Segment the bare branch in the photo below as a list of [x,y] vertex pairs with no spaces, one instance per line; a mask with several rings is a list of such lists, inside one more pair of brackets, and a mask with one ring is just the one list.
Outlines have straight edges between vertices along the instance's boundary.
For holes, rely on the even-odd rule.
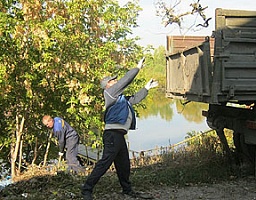
[[[181,0],[175,1],[174,5],[167,6],[165,2],[162,0],[157,0],[156,4],[155,2],[156,11],[156,15],[162,18],[162,21],[165,27],[169,25],[176,24],[180,27],[181,27],[182,21],[184,16],[194,15],[196,14],[202,18],[203,22],[202,24],[197,24],[196,27],[198,26],[207,27],[209,26],[209,22],[211,19],[212,18],[207,18],[204,12],[208,7],[209,6],[204,7],[200,4],[200,0],[197,0],[197,2],[192,3],[188,6],[191,6],[193,10],[182,13],[178,13],[177,9],[175,9],[179,6],[181,6]],[[171,0],[170,0],[171,2],[173,1]]]

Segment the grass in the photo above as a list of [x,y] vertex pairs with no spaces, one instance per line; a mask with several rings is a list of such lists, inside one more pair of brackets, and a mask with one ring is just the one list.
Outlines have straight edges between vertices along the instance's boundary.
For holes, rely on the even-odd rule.
[[[132,160],[132,168],[130,178],[134,188],[141,191],[146,191],[155,187],[168,186],[183,186],[194,185],[202,183],[212,183],[229,179],[234,174],[231,169],[229,161],[222,151],[217,137],[212,134],[208,135],[197,137],[192,141],[187,142],[179,147],[171,148],[163,154],[147,156],[146,154]],[[81,199],[80,191],[80,187],[86,178],[86,175],[79,175],[66,174],[64,171],[60,172],[36,168],[32,168],[19,177],[19,181],[7,187],[0,192],[0,199],[22,199],[21,196],[28,200],[37,199],[51,199],[59,200],[64,199]],[[103,195],[111,195],[121,190],[115,171],[112,167],[100,180],[95,189],[95,196],[99,198]]]

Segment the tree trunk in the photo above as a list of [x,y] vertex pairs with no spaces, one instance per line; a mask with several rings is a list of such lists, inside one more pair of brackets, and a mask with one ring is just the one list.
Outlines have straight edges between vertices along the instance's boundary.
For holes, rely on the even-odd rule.
[[13,134],[13,138],[16,142],[11,145],[11,173],[12,179],[16,177],[17,173],[16,169],[16,165],[15,165],[17,158],[19,150],[21,139],[24,123],[25,120],[23,116],[20,125],[19,124],[19,118],[20,117],[16,116],[16,134]]
[[49,139],[48,137],[48,142],[46,150],[44,157],[44,161],[43,166],[47,165],[46,164],[49,151],[51,140],[53,132],[51,131],[50,130]]
[[37,150],[38,146],[38,139],[36,136],[35,141],[34,154],[33,159],[31,164],[34,165],[35,162],[37,157],[37,152],[38,148]]
[[22,136],[20,142],[19,155],[19,162],[18,167],[18,171],[19,173],[21,169],[22,159],[22,153],[23,145],[23,141]]

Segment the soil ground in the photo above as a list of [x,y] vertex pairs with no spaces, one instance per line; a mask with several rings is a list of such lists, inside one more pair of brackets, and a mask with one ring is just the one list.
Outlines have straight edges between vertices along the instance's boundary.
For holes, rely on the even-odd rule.
[[[94,196],[94,200],[122,200],[147,199],[170,200],[251,200],[256,199],[256,180],[254,176],[242,178],[211,184],[203,184],[189,185],[182,187],[168,186],[156,187],[152,189],[146,193],[142,193],[142,198],[132,198],[128,196],[123,196],[120,192],[116,191],[105,194],[96,193]],[[52,198],[53,191],[54,189],[52,185],[47,187],[48,189],[41,193],[39,187],[35,192],[27,188],[26,193],[20,191],[20,186],[12,187],[9,190],[9,195],[4,195],[2,196],[0,191],[0,200],[18,200],[25,199],[30,200],[34,199],[41,200]],[[58,190],[58,195],[54,194],[54,199],[60,199],[81,200],[83,199],[81,195],[79,190],[73,191],[71,190],[78,187],[78,185],[74,184],[69,186],[71,187],[62,188],[65,192],[61,192],[61,188],[56,188],[54,188]],[[46,184],[48,183],[40,183],[40,179],[35,182],[36,185]],[[36,187],[34,185],[34,190]]]
[[[228,181],[212,184],[207,184],[189,185],[184,187],[178,188],[173,186],[169,187],[164,186],[160,188],[155,188],[149,191],[149,195],[145,195],[146,197],[150,195],[152,197],[155,199],[166,200],[176,200],[174,199],[181,200],[213,200],[211,199],[218,200],[252,200],[256,199],[256,181],[255,177],[247,177],[245,178]],[[121,196],[121,194],[115,194],[101,196],[96,197],[97,200],[104,199],[121,199],[130,200],[135,198]],[[136,199],[142,199],[141,197]]]
[[223,200],[251,200],[256,199],[256,184],[254,176],[253,178],[250,178],[233,181],[219,183],[213,184],[207,184],[201,185],[191,186],[180,188],[162,188],[154,192],[156,198],[165,200],[174,199],[193,200],[202,199],[206,200],[210,199]]

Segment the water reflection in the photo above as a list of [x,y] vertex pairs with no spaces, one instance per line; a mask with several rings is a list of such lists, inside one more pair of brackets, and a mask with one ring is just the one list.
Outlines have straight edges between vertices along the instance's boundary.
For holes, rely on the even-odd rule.
[[140,114],[137,120],[137,130],[130,131],[127,137],[129,144],[131,150],[138,151],[153,149],[156,147],[165,146],[178,143],[186,138],[188,132],[197,131],[195,132],[205,131],[210,129],[207,125],[205,119],[202,115],[202,110],[207,110],[209,105],[195,102],[191,102],[186,104],[183,102],[168,99],[163,96],[165,95],[157,95],[160,97],[158,99],[154,99],[151,97],[145,100],[146,109],[139,108],[138,110]]
[[171,106],[171,105],[175,104],[175,101],[171,99],[165,97],[164,91],[155,90],[151,92],[145,100],[143,100],[143,105],[144,103],[145,107],[139,107],[138,110],[139,115],[139,119],[146,119],[153,116],[158,116],[163,119],[167,121],[171,121],[173,116],[173,110]]

